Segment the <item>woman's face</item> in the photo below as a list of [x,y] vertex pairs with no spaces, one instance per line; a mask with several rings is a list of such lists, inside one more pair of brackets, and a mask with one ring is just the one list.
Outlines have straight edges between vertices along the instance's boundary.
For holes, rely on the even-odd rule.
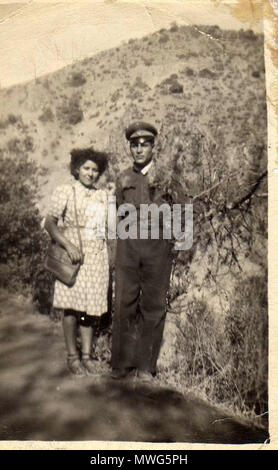
[[85,186],[87,187],[91,187],[95,183],[99,176],[99,170],[98,165],[94,162],[90,160],[88,160],[84,163],[83,163],[77,171],[79,181]]

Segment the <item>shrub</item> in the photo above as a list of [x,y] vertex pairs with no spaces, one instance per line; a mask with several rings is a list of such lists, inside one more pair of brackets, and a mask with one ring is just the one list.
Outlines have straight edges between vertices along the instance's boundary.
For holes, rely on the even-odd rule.
[[220,39],[222,36],[222,32],[219,26],[218,25],[214,25],[210,26],[204,25],[206,26],[202,26],[202,31],[209,35],[215,37],[213,38]]
[[176,93],[183,93],[183,85],[178,82],[178,75],[176,74],[172,74],[171,76],[166,79],[159,85],[157,85],[160,89],[161,87],[161,94]]
[[206,68],[202,69],[199,73],[199,76],[200,78],[215,79],[217,78],[217,74],[216,74],[210,70]]
[[184,69],[184,73],[188,76],[194,76],[195,74],[193,69],[189,67],[186,67],[185,71]]
[[32,137],[31,136],[27,136],[24,140],[25,141],[23,141],[26,152],[33,152],[34,150],[34,141]]
[[21,119],[20,116],[17,116],[11,113],[7,116],[9,117],[5,120],[1,120],[0,123],[0,129],[6,129],[9,125],[13,125],[15,124]]
[[136,100],[142,99],[142,94],[139,90],[131,89],[127,95],[126,96],[127,98],[131,100],[135,100],[138,99]]
[[82,121],[84,117],[82,109],[80,107],[79,101],[78,97],[72,97],[69,102],[65,104],[60,108],[58,109],[58,113],[59,119],[64,121],[68,124],[73,125],[75,125]]
[[8,122],[5,120],[0,120],[0,129],[6,129],[8,126]]
[[260,76],[260,72],[257,70],[256,70],[252,72],[252,76],[255,78],[259,78]]
[[22,144],[19,138],[13,138],[8,141],[7,146],[10,153],[14,153],[17,154],[21,152],[22,148]]
[[248,407],[255,408],[255,412],[259,414],[263,413],[267,411],[267,381],[268,333],[267,300],[267,291],[265,279],[261,276],[254,276],[243,280],[235,291],[234,295],[231,299],[230,309],[226,319],[226,333],[229,340],[230,352],[230,365],[232,373],[230,378],[235,400],[240,406],[240,400]]
[[159,39],[159,43],[163,44],[169,41],[169,36],[166,34],[162,34],[160,38]]
[[73,87],[78,87],[83,85],[86,83],[86,79],[82,73],[80,72],[76,72],[72,74],[69,81],[69,85]]
[[267,296],[265,278],[257,276],[239,280],[231,294],[230,306],[226,316],[219,317],[209,306],[205,300],[192,299],[184,304],[180,316],[176,318],[177,333],[175,345],[176,351],[172,359],[174,368],[173,373],[177,375],[179,383],[187,383],[187,387],[197,387],[204,390],[207,396],[215,403],[229,403],[236,410],[251,412],[258,414],[266,413],[268,408],[267,397],[267,365],[268,341]]
[[121,94],[120,90],[116,90],[114,93],[113,92],[111,96],[111,100],[114,104],[115,103],[120,99],[121,95]]
[[253,30],[245,30],[241,29],[239,32],[239,37],[244,40],[246,39],[252,41],[257,41],[257,37]]
[[50,89],[50,82],[48,78],[47,78],[43,80],[42,85],[42,86],[48,90]]
[[12,125],[16,123],[20,119],[19,116],[15,116],[14,114],[10,113],[8,116],[8,123]]
[[182,60],[183,59],[187,59],[187,54],[176,54],[176,56],[177,58]]
[[68,119],[69,124],[75,125],[82,121],[84,116],[83,117],[83,112],[80,108],[76,107],[74,107],[70,109],[69,108]]
[[224,396],[223,391],[223,386],[221,392],[217,390],[219,380],[227,362],[228,352],[225,348],[224,344],[223,325],[217,319],[205,301],[193,298],[186,304],[185,309],[176,320],[177,331],[176,342],[175,341],[176,353],[173,365],[174,373],[179,376],[179,381],[187,384],[187,388],[194,387],[204,388],[207,396],[215,401],[223,400]]
[[170,31],[173,32],[177,32],[178,30],[178,26],[176,22],[174,22],[171,24]]
[[144,82],[143,81],[141,77],[139,76],[137,76],[133,85],[133,87],[136,87],[143,90],[149,90],[149,89],[148,85]]
[[39,299],[36,286],[38,278],[44,278],[45,288],[48,292],[51,284],[51,277],[43,270],[43,260],[48,242],[48,238],[41,228],[42,218],[39,213],[36,203],[38,184],[37,179],[41,171],[34,162],[30,161],[26,154],[20,153],[16,159],[0,157],[1,170],[0,183],[0,258],[1,274],[0,285],[13,291],[20,291],[26,293],[31,293]]
[[39,116],[39,120],[42,122],[52,122],[54,119],[54,115],[50,107],[46,107],[43,111],[41,115]]
[[171,74],[171,76],[166,79],[163,83],[167,84],[171,84],[178,79],[178,75],[176,74]]
[[176,81],[169,87],[169,91],[172,93],[176,94],[183,93],[183,85],[182,85],[177,81]]

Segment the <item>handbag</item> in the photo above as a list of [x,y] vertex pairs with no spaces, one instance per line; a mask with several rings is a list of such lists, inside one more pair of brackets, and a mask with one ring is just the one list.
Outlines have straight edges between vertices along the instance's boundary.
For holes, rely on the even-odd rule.
[[75,263],[72,262],[68,254],[66,249],[61,245],[53,240],[50,242],[44,263],[45,269],[51,273],[60,281],[69,287],[73,286],[76,280],[80,267],[83,263],[82,239],[81,238],[78,220],[76,204],[76,196],[75,189],[73,186],[74,202],[74,209],[75,213],[76,225],[78,233],[79,244],[82,257],[82,261]]

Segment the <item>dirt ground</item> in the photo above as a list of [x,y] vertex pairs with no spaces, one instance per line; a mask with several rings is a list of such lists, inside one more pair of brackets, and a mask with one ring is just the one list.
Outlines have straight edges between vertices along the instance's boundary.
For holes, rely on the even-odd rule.
[[253,443],[264,442],[268,437],[266,432],[248,425],[224,414],[219,410],[195,398],[181,394],[170,388],[161,388],[158,384],[150,385],[140,383],[134,379],[129,381],[114,381],[109,378],[109,365],[96,362],[96,375],[79,378],[70,375],[66,369],[64,344],[60,323],[55,323],[45,316],[34,312],[30,304],[21,297],[1,295],[0,326],[1,355],[0,360],[1,387],[0,392],[0,441],[21,441],[29,440],[48,441],[124,441],[172,443],[176,442],[201,443]]

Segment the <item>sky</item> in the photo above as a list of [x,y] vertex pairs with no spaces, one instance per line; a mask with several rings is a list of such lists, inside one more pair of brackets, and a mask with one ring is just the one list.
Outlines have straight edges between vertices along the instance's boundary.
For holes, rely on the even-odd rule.
[[103,50],[112,48],[131,38],[139,38],[163,28],[168,28],[174,21],[178,24],[217,24],[223,28],[228,29],[252,28],[256,32],[262,32],[262,24],[253,25],[241,23],[232,16],[228,7],[218,6],[211,0],[181,0],[177,1],[153,0],[85,0],[72,1],[30,0],[12,4],[9,0],[0,0],[0,51],[1,55],[0,86],[2,88],[25,82],[54,71],[74,62],[93,55]]

